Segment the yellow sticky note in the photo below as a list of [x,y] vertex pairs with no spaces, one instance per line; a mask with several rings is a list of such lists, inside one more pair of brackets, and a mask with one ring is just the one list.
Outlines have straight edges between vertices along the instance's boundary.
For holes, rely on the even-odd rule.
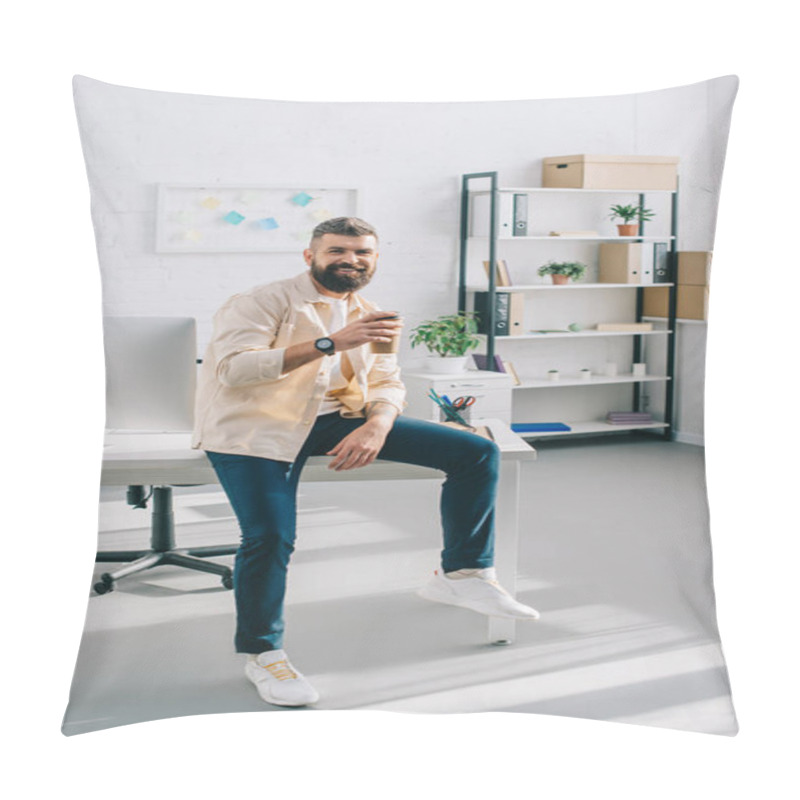
[[217,198],[210,195],[201,202],[201,206],[207,209],[212,210],[216,209],[222,202]]
[[322,208],[315,211],[309,215],[316,221],[321,222],[328,219],[332,217],[332,214],[330,210],[326,208]]

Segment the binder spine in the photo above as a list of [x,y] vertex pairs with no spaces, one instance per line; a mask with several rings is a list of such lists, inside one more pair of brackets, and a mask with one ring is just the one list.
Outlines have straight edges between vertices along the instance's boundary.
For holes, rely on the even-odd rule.
[[[494,336],[509,336],[510,310],[510,292],[495,293],[495,303]],[[474,309],[478,316],[477,324],[479,334],[489,334],[489,292],[475,292]]]
[[527,236],[528,206],[528,195],[524,194],[514,194],[513,199],[513,236]]
[[669,283],[671,279],[669,264],[669,245],[665,242],[658,242],[653,244],[653,283]]

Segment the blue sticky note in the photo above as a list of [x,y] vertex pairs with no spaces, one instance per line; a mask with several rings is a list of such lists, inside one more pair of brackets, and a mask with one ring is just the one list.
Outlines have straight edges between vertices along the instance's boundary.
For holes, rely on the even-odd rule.
[[236,225],[240,224],[245,218],[245,217],[236,211],[232,210],[227,214],[223,218],[223,220],[231,224]]
[[304,207],[313,200],[313,197],[308,194],[304,192],[300,192],[292,198],[292,202],[296,204]]
[[257,223],[261,229],[266,230],[272,230],[278,228],[279,226],[278,222],[272,217],[268,218],[259,219]]

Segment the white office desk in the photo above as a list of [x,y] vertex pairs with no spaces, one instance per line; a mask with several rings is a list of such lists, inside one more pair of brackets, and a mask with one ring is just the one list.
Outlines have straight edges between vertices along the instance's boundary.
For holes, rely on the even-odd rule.
[[[111,432],[106,433],[102,465],[101,484],[109,486],[166,486],[218,484],[217,476],[203,451],[190,449],[190,433]],[[523,463],[536,459],[536,451],[512,431],[506,423],[496,419],[475,420],[475,423],[489,427],[502,455],[496,519],[495,563],[501,582],[514,595],[517,567],[520,477]],[[351,470],[337,471],[328,469],[331,457],[317,456],[308,459],[301,477],[301,481],[350,481],[442,478],[443,473],[430,468],[378,460],[365,467]],[[508,643],[513,640],[515,625],[513,620],[489,618],[489,640],[495,643]]]

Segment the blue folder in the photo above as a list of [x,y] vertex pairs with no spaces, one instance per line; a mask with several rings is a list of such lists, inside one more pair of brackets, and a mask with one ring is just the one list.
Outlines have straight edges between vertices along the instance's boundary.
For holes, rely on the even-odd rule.
[[511,430],[517,433],[534,432],[567,431],[572,430],[568,425],[558,422],[552,423],[511,423]]

